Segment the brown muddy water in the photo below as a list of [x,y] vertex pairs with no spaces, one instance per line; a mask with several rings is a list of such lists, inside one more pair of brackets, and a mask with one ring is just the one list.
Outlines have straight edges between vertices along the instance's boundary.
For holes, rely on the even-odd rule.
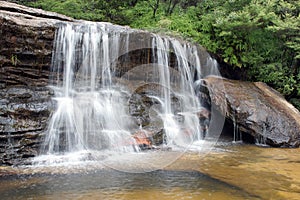
[[213,149],[207,153],[186,152],[174,162],[163,169],[145,173],[128,173],[110,169],[94,163],[69,166],[20,167],[16,168],[4,167],[0,168],[0,189],[1,199],[122,199],[126,200],[137,199],[213,199],[221,200],[234,199],[300,199],[300,149],[281,149],[261,147],[252,145],[238,144],[232,145],[224,145]]

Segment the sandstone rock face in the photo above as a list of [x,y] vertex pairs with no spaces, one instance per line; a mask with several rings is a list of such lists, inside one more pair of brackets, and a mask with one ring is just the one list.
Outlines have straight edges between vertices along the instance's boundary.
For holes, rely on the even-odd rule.
[[46,127],[46,124],[52,109],[51,97],[52,93],[48,86],[50,71],[52,48],[57,23],[61,21],[70,21],[71,19],[61,15],[36,9],[29,8],[11,3],[0,1],[0,94],[0,164],[13,164],[22,162],[27,158],[37,155],[40,141],[40,135]]
[[212,103],[215,104],[219,111],[225,116],[233,121],[235,121],[241,131],[251,134],[255,138],[262,143],[265,143],[271,146],[282,147],[300,147],[300,113],[277,92],[263,83],[254,83],[237,81],[213,77],[205,78],[205,83],[209,90]]

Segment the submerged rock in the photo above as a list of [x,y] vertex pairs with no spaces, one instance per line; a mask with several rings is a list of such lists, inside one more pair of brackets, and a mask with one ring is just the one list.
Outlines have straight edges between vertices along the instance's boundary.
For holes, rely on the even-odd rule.
[[133,135],[134,140],[135,138],[136,143],[142,151],[143,150],[147,149],[151,149],[153,148],[152,145],[151,137],[152,133],[148,131],[144,130],[139,130],[134,134]]
[[300,147],[300,112],[289,103],[276,91],[265,84],[260,82],[252,83],[225,79],[214,77],[209,77],[205,79],[205,83],[210,92],[211,101],[225,117],[229,118],[238,125],[240,132],[251,134],[258,142],[272,146],[279,147]]

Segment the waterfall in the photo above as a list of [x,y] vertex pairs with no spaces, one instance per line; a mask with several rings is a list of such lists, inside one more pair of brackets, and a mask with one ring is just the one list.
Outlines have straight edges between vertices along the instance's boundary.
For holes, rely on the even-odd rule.
[[[90,24],[74,25],[68,24],[61,26],[56,35],[55,48],[52,63],[53,72],[57,75],[51,82],[56,83],[53,87],[55,94],[54,100],[57,102],[57,108],[50,121],[48,130],[43,147],[42,152],[48,154],[54,154],[62,152],[66,152],[79,151],[87,149],[97,150],[106,149],[114,149],[118,151],[134,151],[135,142],[131,136],[129,127],[130,123],[127,123],[125,117],[127,116],[125,104],[123,97],[122,91],[116,88],[112,81],[114,70],[114,66],[111,65],[110,57],[117,57],[118,41],[118,32],[112,32],[105,29],[105,24],[95,23]],[[115,40],[109,40],[109,33]]]
[[[145,128],[140,124],[134,122],[134,117],[130,115],[128,108],[129,100],[133,92],[142,85],[159,85],[159,92],[146,94],[153,104],[150,110],[162,121],[163,131],[165,135],[164,145],[175,148],[184,147],[201,138],[201,129],[197,112],[202,109],[194,90],[194,82],[210,74],[217,75],[217,63],[209,57],[201,61],[197,47],[188,43],[183,43],[173,38],[150,34],[151,38],[146,41],[142,41],[137,45],[136,39],[132,37],[134,31],[129,31],[125,28],[105,23],[84,22],[80,24],[71,23],[61,24],[56,32],[52,62],[51,88],[54,92],[53,102],[56,108],[51,117],[40,154],[60,155],[72,152],[91,151],[138,152],[139,148],[133,136],[136,130]],[[127,69],[123,72],[118,68],[123,56],[125,61],[130,61],[130,51],[145,49],[150,52],[147,63]],[[124,84],[125,80],[129,84]],[[205,63],[205,67],[201,65]]]
[[[200,127],[199,120],[196,113],[191,111],[198,110],[201,106],[199,101],[195,95],[193,85],[194,81],[193,72],[192,72],[188,62],[188,57],[191,52],[188,52],[189,48],[185,45],[181,45],[178,40],[167,38],[162,38],[159,36],[155,36],[152,43],[154,58],[154,62],[158,64],[158,72],[159,82],[163,87],[162,96],[160,97],[162,102],[162,110],[160,114],[164,125],[164,129],[166,133],[166,141],[167,145],[185,145],[190,143],[195,139],[200,139]],[[170,80],[174,77],[170,74],[171,66],[169,54],[170,48],[174,53],[176,58],[178,69],[178,77],[174,80]],[[181,105],[179,110],[176,108],[172,108],[171,91],[173,91],[178,98]],[[176,120],[176,116],[180,115],[184,115],[184,121],[180,123]],[[187,133],[189,134],[182,134]]]

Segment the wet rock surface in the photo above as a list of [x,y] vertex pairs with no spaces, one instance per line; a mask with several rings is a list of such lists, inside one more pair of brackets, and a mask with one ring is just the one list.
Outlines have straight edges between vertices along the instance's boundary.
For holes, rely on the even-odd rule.
[[263,83],[254,83],[237,81],[213,77],[205,78],[205,82],[210,92],[211,101],[223,115],[235,122],[241,132],[252,135],[259,143],[277,147],[300,147],[300,113],[277,92]]
[[55,24],[61,21],[69,21],[71,19],[61,15],[36,9],[29,8],[8,2],[0,1],[0,80],[0,165],[8,165],[25,163],[26,159],[37,155],[39,146],[41,141],[41,136],[46,127],[52,108],[51,96],[53,95],[51,89],[48,88],[53,44],[56,29]]
[[25,86],[12,86],[8,88],[0,90],[1,101],[0,102],[0,159],[3,164],[13,164],[21,159],[36,156],[40,142],[40,133],[45,129],[51,110],[52,103],[51,105],[49,90],[45,88],[40,88],[30,89]]

